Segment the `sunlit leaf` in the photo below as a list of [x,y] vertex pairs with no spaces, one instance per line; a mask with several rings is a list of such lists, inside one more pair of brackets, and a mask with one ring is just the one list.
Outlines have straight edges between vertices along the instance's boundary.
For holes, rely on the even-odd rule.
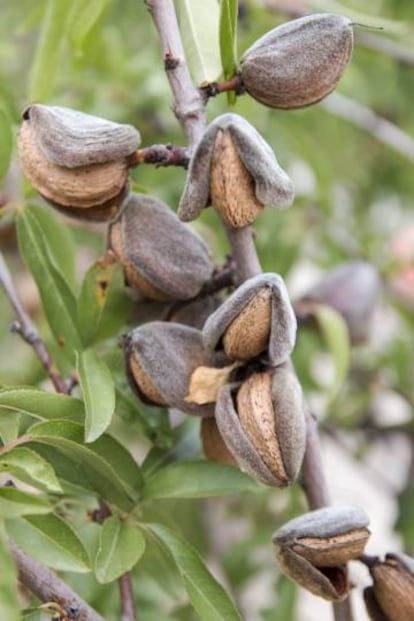
[[76,322],[76,301],[72,292],[60,272],[55,266],[48,246],[48,242],[36,217],[36,212],[28,208],[24,208],[18,212],[17,225],[19,247],[21,254],[28,268],[31,272],[36,282],[42,301],[44,310],[51,329],[62,351],[68,360],[74,361],[76,350],[81,350],[81,344]]
[[7,472],[11,474],[22,481],[34,486],[44,488],[51,492],[61,492],[62,489],[51,465],[45,460],[33,451],[25,447],[16,447],[5,454],[0,456],[0,472]]
[[133,568],[144,552],[145,548],[145,538],[141,531],[126,522],[120,520],[115,517],[111,517],[105,520],[101,530],[99,544],[95,562],[95,571],[97,578],[100,583],[106,583],[111,582]]
[[77,314],[79,326],[84,344],[88,346],[98,341],[109,337],[118,334],[121,330],[131,309],[132,301],[126,294],[122,268],[116,263],[109,263],[105,261],[99,261],[91,266],[85,276],[78,302]]
[[9,410],[15,412],[21,412],[38,419],[44,420],[57,419],[67,419],[80,422],[83,422],[85,415],[84,405],[82,401],[76,398],[69,396],[60,394],[50,393],[33,388],[21,387],[11,387],[0,390],[0,419]]
[[46,516],[28,516],[7,521],[6,527],[10,537],[30,555],[41,563],[58,570],[84,573],[90,571],[90,562],[86,551],[78,536],[69,524],[56,515],[50,514]]
[[182,38],[192,76],[196,83],[200,84],[205,81],[211,82],[217,79],[221,72],[220,48],[219,43],[219,3],[215,0],[176,0]]
[[76,423],[61,420],[35,424],[27,432],[32,442],[45,444],[57,449],[71,460],[80,464],[85,477],[85,484],[90,486],[107,501],[114,504],[127,511],[131,509],[137,499],[142,480],[140,469],[127,450],[115,440],[108,435],[104,435],[94,442],[87,445],[83,445],[84,431],[83,426]]
[[77,370],[85,405],[86,416],[85,421],[85,442],[92,442],[98,438],[107,428],[111,421],[115,406],[115,388],[112,376],[107,366],[91,348],[78,355],[77,362]]
[[[237,26],[238,0],[221,0],[220,5],[220,14],[219,33],[220,51],[223,74],[226,80],[234,76],[237,69]],[[235,102],[236,96],[233,91],[228,91],[228,100],[230,104]]]
[[149,524],[148,526],[155,535],[167,548],[175,561],[190,599],[192,605],[202,621],[240,621],[241,617],[231,600],[223,588],[210,573],[195,549],[179,535],[170,529],[160,524]]
[[34,215],[44,234],[47,240],[50,255],[56,266],[72,289],[74,288],[76,280],[76,247],[73,237],[67,224],[57,217],[53,210],[35,205],[30,205],[26,208]]
[[0,407],[0,437],[4,444],[7,444],[13,441],[18,437],[19,431],[20,422],[20,418],[19,414]]
[[222,464],[206,461],[184,462],[172,463],[158,470],[148,478],[143,489],[143,498],[201,498],[219,496],[257,490],[258,486],[250,477],[236,468]]
[[25,515],[43,514],[51,512],[51,508],[47,502],[41,498],[30,493],[15,489],[14,487],[0,487],[0,517],[5,519]]

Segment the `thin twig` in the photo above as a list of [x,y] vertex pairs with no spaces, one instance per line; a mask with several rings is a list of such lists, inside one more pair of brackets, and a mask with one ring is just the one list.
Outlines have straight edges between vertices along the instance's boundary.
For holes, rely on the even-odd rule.
[[133,591],[133,586],[130,572],[127,572],[118,579],[118,584],[120,596],[121,604],[121,612],[122,616],[121,621],[136,621],[137,619],[136,609],[134,596]]
[[78,621],[104,621],[104,618],[93,609],[83,600],[62,580],[52,571],[39,563],[29,556],[18,546],[10,539],[8,544],[18,567],[20,581],[32,592],[44,602],[49,602],[58,603],[67,614],[68,618]]
[[166,72],[174,98],[173,107],[174,112],[184,131],[191,149],[199,141],[206,125],[206,117],[204,101],[201,92],[193,85],[186,61],[173,2],[172,0],[145,0],[159,35],[164,60],[164,64]]
[[29,316],[24,309],[21,302],[10,273],[2,253],[0,251],[0,283],[15,312],[17,317],[17,321],[13,322],[11,329],[18,334],[33,348],[46,372],[53,384],[57,392],[68,394],[68,388],[64,380],[55,367],[52,359],[43,341],[40,337],[34,324]]

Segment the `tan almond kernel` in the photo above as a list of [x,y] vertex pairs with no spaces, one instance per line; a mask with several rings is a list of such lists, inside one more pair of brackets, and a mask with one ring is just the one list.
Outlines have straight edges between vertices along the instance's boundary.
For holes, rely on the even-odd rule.
[[225,224],[235,228],[247,226],[253,222],[256,217],[263,210],[263,206],[257,199],[254,192],[254,180],[245,167],[238,154],[229,131],[225,130],[219,130],[216,137],[213,152],[210,177],[210,192],[212,204]]
[[223,338],[223,345],[227,355],[231,359],[238,359],[245,360],[253,358],[258,355],[263,351],[267,349],[269,341],[271,328],[271,304],[270,300],[271,294],[269,288],[265,287],[259,291],[241,312],[235,320],[228,327]]

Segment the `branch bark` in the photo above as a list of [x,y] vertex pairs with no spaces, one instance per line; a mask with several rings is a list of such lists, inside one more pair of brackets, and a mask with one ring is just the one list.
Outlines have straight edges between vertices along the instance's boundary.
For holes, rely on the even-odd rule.
[[18,334],[32,347],[55,388],[59,392],[66,394],[69,392],[67,384],[57,371],[45,344],[39,335],[33,322],[23,307],[3,255],[0,250],[0,283],[15,312],[17,319],[12,325],[11,329]]
[[42,565],[29,556],[18,546],[10,539],[8,544],[18,567],[19,577],[20,581],[32,592],[44,602],[53,602],[58,603],[61,607],[72,615],[70,618],[79,621],[106,621],[82,599],[61,579],[52,571]]

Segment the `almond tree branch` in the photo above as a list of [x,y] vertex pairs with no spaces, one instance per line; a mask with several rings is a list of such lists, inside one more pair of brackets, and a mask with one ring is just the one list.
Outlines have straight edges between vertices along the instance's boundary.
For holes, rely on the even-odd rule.
[[120,595],[121,607],[121,615],[122,613],[121,621],[137,621],[137,615],[134,595],[133,590],[133,586],[130,571],[121,576],[118,580],[118,586]]
[[[201,93],[191,82],[186,63],[174,7],[172,0],[145,0],[150,11],[159,34],[164,55],[166,70],[174,98],[174,110],[192,148],[198,142],[206,128],[205,102],[202,98]],[[323,469],[316,423],[309,414],[307,418],[307,443],[303,470],[306,471],[304,489],[311,508],[316,508],[329,504],[329,496]],[[236,263],[239,284],[245,280],[262,272],[253,239],[252,227],[248,226],[240,229],[226,227],[226,231],[232,250],[232,256]],[[348,601],[334,605],[335,621],[352,621],[352,615]],[[196,101],[195,113],[186,114],[193,106]]]
[[138,150],[130,157],[128,161],[131,168],[141,164],[153,164],[164,167],[171,166],[175,166],[187,168],[189,161],[189,156],[187,148],[169,144],[156,144]]
[[68,614],[68,618],[78,621],[104,621],[104,619],[83,600],[60,578],[52,571],[39,563],[29,556],[18,546],[10,539],[8,544],[17,565],[19,574],[20,581],[32,592],[44,602],[51,602],[58,603],[62,608]]
[[0,283],[16,314],[17,320],[11,326],[12,331],[17,333],[33,348],[47,374],[52,382],[57,392],[68,394],[68,386],[57,370],[43,340],[41,339],[33,322],[23,307],[12,279],[10,272],[4,259],[3,255],[0,250]]

